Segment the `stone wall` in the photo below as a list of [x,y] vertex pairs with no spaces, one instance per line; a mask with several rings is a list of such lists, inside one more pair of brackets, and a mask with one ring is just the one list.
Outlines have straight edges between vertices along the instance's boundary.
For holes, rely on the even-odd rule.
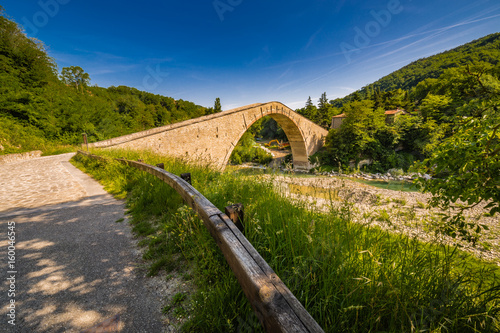
[[41,157],[42,153],[43,152],[38,150],[36,151],[27,152],[23,153],[15,154],[0,155],[0,164],[5,164],[15,162],[21,160],[25,160],[34,158]]
[[292,149],[294,167],[305,169],[309,167],[308,157],[323,146],[327,131],[279,102],[272,102],[260,104],[254,104],[182,122],[88,145],[92,147],[107,147],[126,148],[140,150],[149,150],[160,154],[187,159],[187,160],[211,165],[219,169],[224,169],[227,164],[232,151],[241,137],[253,123],[265,116],[269,116],[276,120],[283,128],[288,138]]

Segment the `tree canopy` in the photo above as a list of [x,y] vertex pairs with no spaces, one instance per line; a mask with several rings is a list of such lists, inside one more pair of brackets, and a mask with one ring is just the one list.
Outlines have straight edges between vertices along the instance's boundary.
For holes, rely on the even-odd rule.
[[27,37],[18,25],[7,17],[2,11],[0,18],[0,101],[0,154],[12,153],[40,149],[50,143],[76,144],[81,142],[81,132],[87,133],[90,142],[101,140],[205,115],[207,109],[190,102],[153,94],[123,86],[104,88],[90,85],[90,76],[79,66],[64,67],[59,75],[54,60],[47,55],[44,45],[40,41]]
[[[333,106],[340,107],[345,103],[360,97],[364,99],[369,97],[371,91],[392,91],[397,89],[401,89],[409,92],[423,81],[429,79],[436,79],[440,77],[447,69],[460,67],[469,64],[488,63],[494,66],[498,64],[500,60],[500,33],[494,33],[479,39],[450,50],[425,58],[417,60],[363,88],[345,97],[332,101]],[[416,101],[420,100],[417,95]]]
[[89,85],[90,81],[90,77],[88,73],[85,73],[81,67],[77,66],[72,66],[70,67],[64,67],[61,72],[61,80],[67,85],[74,85],[77,90],[80,89],[83,93],[83,88]]
[[[447,127],[450,134],[439,145],[435,146],[428,158],[418,165],[421,170],[434,176],[430,181],[421,181],[425,190],[434,194],[433,201],[434,205],[446,208],[460,200],[464,209],[474,206],[483,201],[491,201],[488,205],[491,215],[500,211],[500,74],[500,66],[474,67],[467,66],[459,69],[453,69],[443,75],[443,80],[448,79],[442,83],[441,95],[432,95],[433,99],[446,100],[428,111],[440,114],[440,118],[449,123]],[[455,112],[449,112],[446,107],[452,108]]]

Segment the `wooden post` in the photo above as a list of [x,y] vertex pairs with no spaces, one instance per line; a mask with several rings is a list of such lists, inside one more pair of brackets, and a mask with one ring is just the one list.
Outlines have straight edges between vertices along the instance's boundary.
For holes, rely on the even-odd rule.
[[191,173],[184,173],[180,175],[181,178],[191,185],[192,185],[191,180]]
[[244,208],[243,204],[239,203],[233,205],[225,207],[225,213],[233,222],[242,233],[244,233],[244,228],[243,224],[244,216]]
[[165,169],[164,164],[165,163],[158,163],[160,164],[156,164],[156,166],[162,169]]
[[89,149],[88,150],[88,145],[87,134],[86,133],[82,133],[83,137],[84,143],[86,146],[87,152]]

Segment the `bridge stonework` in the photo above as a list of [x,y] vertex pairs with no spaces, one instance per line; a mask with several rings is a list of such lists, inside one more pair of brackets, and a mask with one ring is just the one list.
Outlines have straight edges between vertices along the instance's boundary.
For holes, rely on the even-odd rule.
[[137,150],[148,150],[157,153],[184,159],[194,162],[209,164],[218,169],[223,170],[227,164],[232,151],[242,136],[254,122],[265,116],[269,116],[278,122],[282,127],[289,140],[292,151],[294,167],[298,169],[309,169],[308,157],[317,151],[323,146],[327,131],[279,102],[270,102],[254,104],[161,127],[156,128],[90,144],[89,147],[104,148],[125,148]]

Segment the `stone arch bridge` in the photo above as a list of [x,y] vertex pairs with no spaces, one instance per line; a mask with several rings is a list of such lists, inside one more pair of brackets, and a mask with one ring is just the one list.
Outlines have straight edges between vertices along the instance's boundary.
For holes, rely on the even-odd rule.
[[197,118],[144,131],[90,144],[89,147],[104,148],[108,147],[141,150],[149,150],[161,154],[186,159],[192,161],[210,164],[220,170],[224,169],[234,148],[242,136],[254,122],[265,116],[269,116],[278,122],[282,127],[289,140],[293,157],[293,164],[296,169],[309,169],[308,157],[316,152],[323,146],[327,131],[279,102],[270,102],[268,103],[258,103]]

